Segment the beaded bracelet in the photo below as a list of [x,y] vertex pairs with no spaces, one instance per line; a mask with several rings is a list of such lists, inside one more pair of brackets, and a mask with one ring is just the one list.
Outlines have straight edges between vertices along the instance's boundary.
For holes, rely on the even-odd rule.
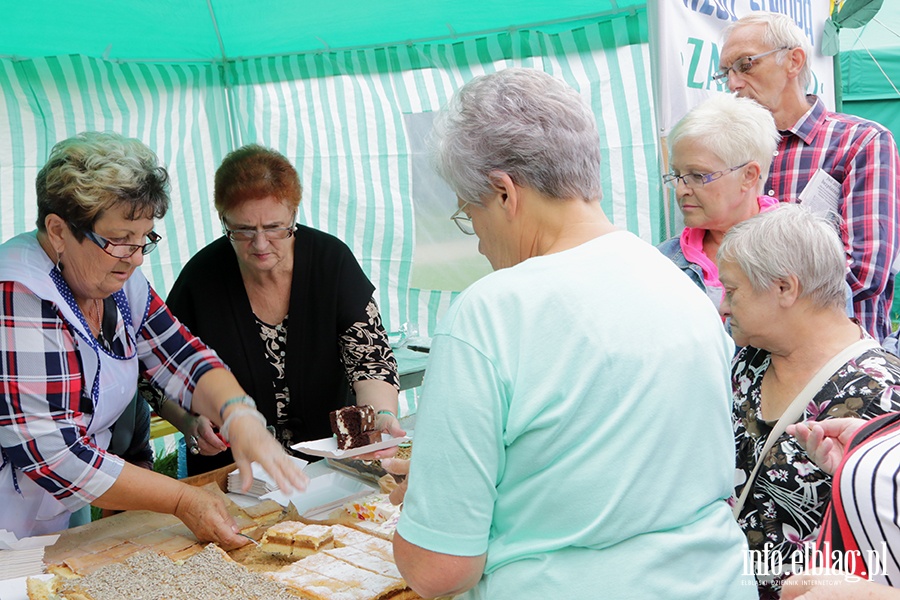
[[252,416],[256,419],[266,428],[267,423],[266,418],[260,412],[255,409],[251,409],[249,410],[237,410],[232,412],[225,420],[219,429],[220,433],[226,442],[230,442],[229,430],[231,423],[236,417],[244,415]]
[[242,395],[230,399],[225,402],[220,408],[219,415],[220,419],[224,419],[224,414],[227,408],[232,405],[237,404],[243,404],[249,406],[253,409],[256,409],[256,403],[250,396],[246,395]]
[[393,412],[389,410],[380,410],[378,411],[377,411],[376,415],[389,415],[393,418],[397,418],[394,412]]

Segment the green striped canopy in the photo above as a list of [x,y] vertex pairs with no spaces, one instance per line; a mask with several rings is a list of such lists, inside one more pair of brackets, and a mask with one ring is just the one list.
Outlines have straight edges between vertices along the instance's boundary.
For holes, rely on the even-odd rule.
[[96,58],[150,62],[178,61],[213,62],[250,58],[399,45],[432,41],[447,42],[537,26],[548,33],[569,28],[574,20],[588,21],[646,10],[644,0],[520,0],[516,2],[452,0],[384,0],[331,2],[327,4],[296,0],[64,0],[8,0],[3,3],[0,24],[0,56],[31,58],[55,55],[78,54]]
[[405,116],[438,110],[460,86],[476,75],[516,65],[540,69],[566,81],[584,96],[597,116],[602,144],[603,206],[614,222],[655,243],[665,236],[650,81],[645,3],[632,0],[481,2],[415,2],[403,0],[317,4],[282,0],[235,0],[130,2],[126,0],[6,1],[0,31],[0,240],[33,228],[36,215],[33,179],[54,143],[84,130],[113,130],[142,140],[155,150],[172,175],[172,208],[157,229],[165,236],[158,252],[149,255],[143,270],[163,296],[188,258],[222,233],[212,205],[212,175],[225,153],[251,141],[276,148],[296,164],[305,190],[299,221],[336,235],[350,246],[374,284],[388,331],[410,320],[426,334],[456,292],[413,288],[410,284],[415,233],[411,151]]

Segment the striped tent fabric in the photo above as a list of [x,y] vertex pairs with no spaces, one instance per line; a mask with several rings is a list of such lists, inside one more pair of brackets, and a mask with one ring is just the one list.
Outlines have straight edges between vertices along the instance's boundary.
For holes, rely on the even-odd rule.
[[163,297],[190,256],[222,234],[212,203],[213,173],[227,151],[251,141],[278,149],[296,165],[305,191],[299,221],[337,236],[347,243],[374,284],[387,331],[397,331],[405,321],[417,323],[422,334],[428,334],[458,291],[415,289],[410,286],[415,235],[410,158],[404,115],[438,110],[458,88],[474,76],[513,66],[537,68],[563,80],[581,93],[596,114],[602,147],[603,207],[614,223],[655,244],[668,236],[659,173],[645,15],[627,14],[552,28],[508,31],[466,40],[232,60],[224,64],[115,62],[75,55],[23,60],[0,58],[0,240],[33,228],[36,216],[34,179],[54,143],[84,130],[111,130],[145,141],[159,156],[171,174],[172,207],[157,229],[164,237],[159,250],[146,258],[143,271]]
[[222,233],[211,205],[213,173],[216,165],[230,148],[226,103],[217,70],[209,65],[153,65],[133,63],[116,64],[80,56],[63,56],[23,61],[0,60],[0,128],[0,240],[34,228],[37,214],[34,180],[55,142],[87,130],[113,131],[142,140],[155,151],[170,172],[172,205],[157,229],[164,237],[159,251],[147,256],[143,269],[149,280],[163,295],[175,279],[182,265],[198,250]]

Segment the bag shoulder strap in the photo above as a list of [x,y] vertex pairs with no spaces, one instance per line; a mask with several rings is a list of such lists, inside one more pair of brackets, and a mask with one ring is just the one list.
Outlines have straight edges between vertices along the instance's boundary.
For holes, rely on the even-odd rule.
[[734,518],[738,518],[756,478],[763,461],[775,443],[785,431],[788,425],[795,423],[800,417],[809,403],[834,373],[850,360],[871,348],[881,347],[874,339],[866,337],[850,345],[830,359],[809,381],[794,399],[778,420],[768,437],[757,462],[744,485],[742,492],[733,509]]

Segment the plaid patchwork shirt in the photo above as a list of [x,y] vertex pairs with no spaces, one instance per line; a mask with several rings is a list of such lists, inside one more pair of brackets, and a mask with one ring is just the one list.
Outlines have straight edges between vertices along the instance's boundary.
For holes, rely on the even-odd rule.
[[890,312],[894,289],[894,265],[900,233],[900,157],[892,134],[879,124],[850,115],[829,112],[816,96],[807,96],[813,107],[788,131],[782,131],[782,137],[766,188],[770,193],[783,201],[798,202],[798,197],[818,170],[822,170],[842,185],[838,209],[841,217],[840,230],[849,269],[847,279],[853,293],[855,315],[865,329],[879,341],[891,332]]
[[[20,283],[0,281],[0,440],[5,468],[17,468],[72,510],[92,501],[107,490],[121,471],[123,461],[93,444],[87,433],[92,415],[80,412],[81,396],[90,396],[90,389],[86,389],[75,337],[71,328],[53,302],[41,299]],[[188,331],[169,311],[162,299],[149,287],[149,309],[143,325],[136,335],[138,368],[149,381],[188,408],[195,385],[202,375],[211,369],[224,366],[216,354]]]

